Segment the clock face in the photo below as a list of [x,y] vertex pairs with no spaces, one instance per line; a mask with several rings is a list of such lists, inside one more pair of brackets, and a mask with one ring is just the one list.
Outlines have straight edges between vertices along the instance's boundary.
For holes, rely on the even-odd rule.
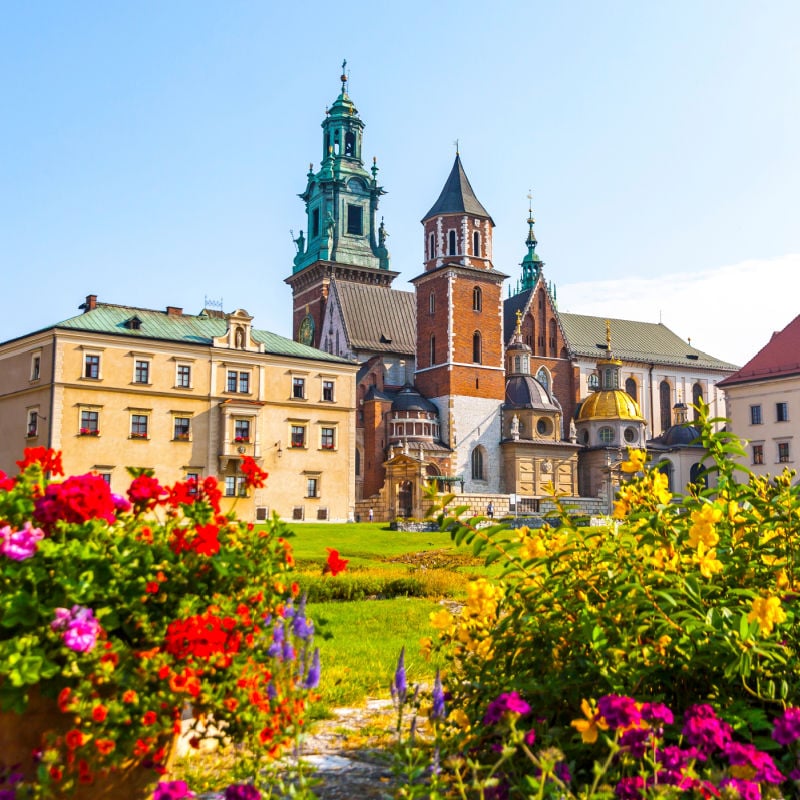
[[301,343],[311,346],[313,341],[314,333],[314,323],[313,319],[310,315],[306,315],[299,326],[298,337]]

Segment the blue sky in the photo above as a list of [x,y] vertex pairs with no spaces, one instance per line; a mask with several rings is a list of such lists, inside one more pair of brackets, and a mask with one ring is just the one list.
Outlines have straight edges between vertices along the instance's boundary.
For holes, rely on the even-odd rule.
[[443,2],[367,3],[173,2],[103,3],[5,3],[0,10],[0,94],[5,104],[0,136],[0,267],[9,287],[1,296],[0,342],[72,316],[87,293],[111,303],[200,311],[206,297],[249,310],[257,326],[290,336],[290,292],[284,281],[295,253],[290,234],[306,227],[300,193],[311,161],[319,168],[323,111],[338,95],[341,60],[347,57],[351,95],[365,123],[364,154],[376,157],[387,194],[381,202],[398,289],[422,270],[422,216],[436,199],[453,163],[455,138],[473,187],[495,222],[494,265],[516,280],[524,250],[528,191],[532,188],[539,249],[564,310],[663,322],[711,354],[742,363],[800,311],[796,300],[800,269],[800,61],[794,51],[800,34],[800,2],[710,2]]

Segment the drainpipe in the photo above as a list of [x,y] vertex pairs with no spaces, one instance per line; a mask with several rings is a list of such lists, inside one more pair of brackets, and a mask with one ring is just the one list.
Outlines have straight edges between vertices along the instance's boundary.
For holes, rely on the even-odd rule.
[[57,349],[57,338],[54,332],[52,340],[52,346],[53,348],[51,370],[50,389],[49,420],[48,421],[48,449],[52,449],[53,445],[53,431],[54,419],[53,419],[55,400],[55,376]]
[[654,362],[649,365],[648,377],[649,389],[649,415],[651,422],[651,437],[655,437],[654,415],[653,394],[653,381],[652,374],[653,376]]

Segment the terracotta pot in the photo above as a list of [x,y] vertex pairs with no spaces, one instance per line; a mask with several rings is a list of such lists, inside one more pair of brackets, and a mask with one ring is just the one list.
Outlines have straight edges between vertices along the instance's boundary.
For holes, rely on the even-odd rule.
[[[40,695],[35,689],[30,694],[28,706],[24,713],[0,712],[0,763],[10,766],[18,764],[27,781],[35,778],[36,766],[32,754],[41,748],[43,736],[46,731],[65,733],[74,725],[71,715],[60,712],[55,701]],[[78,784],[74,792],[56,792],[52,798],[70,800],[150,800],[154,788],[160,777],[153,769],[140,766],[131,759],[106,776],[98,776],[92,784]],[[171,745],[167,768],[173,762],[177,741],[176,736]]]

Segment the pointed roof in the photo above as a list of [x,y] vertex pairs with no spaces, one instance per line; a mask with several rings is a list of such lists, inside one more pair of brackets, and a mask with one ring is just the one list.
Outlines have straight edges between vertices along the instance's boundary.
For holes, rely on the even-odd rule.
[[424,221],[432,217],[447,214],[465,213],[487,219],[494,225],[492,218],[477,198],[465,173],[458,152],[452,170],[437,201],[423,219]]
[[743,383],[766,380],[800,374],[800,314],[780,331],[774,333],[769,341],[759,352],[734,374],[726,378],[717,384],[724,387]]

